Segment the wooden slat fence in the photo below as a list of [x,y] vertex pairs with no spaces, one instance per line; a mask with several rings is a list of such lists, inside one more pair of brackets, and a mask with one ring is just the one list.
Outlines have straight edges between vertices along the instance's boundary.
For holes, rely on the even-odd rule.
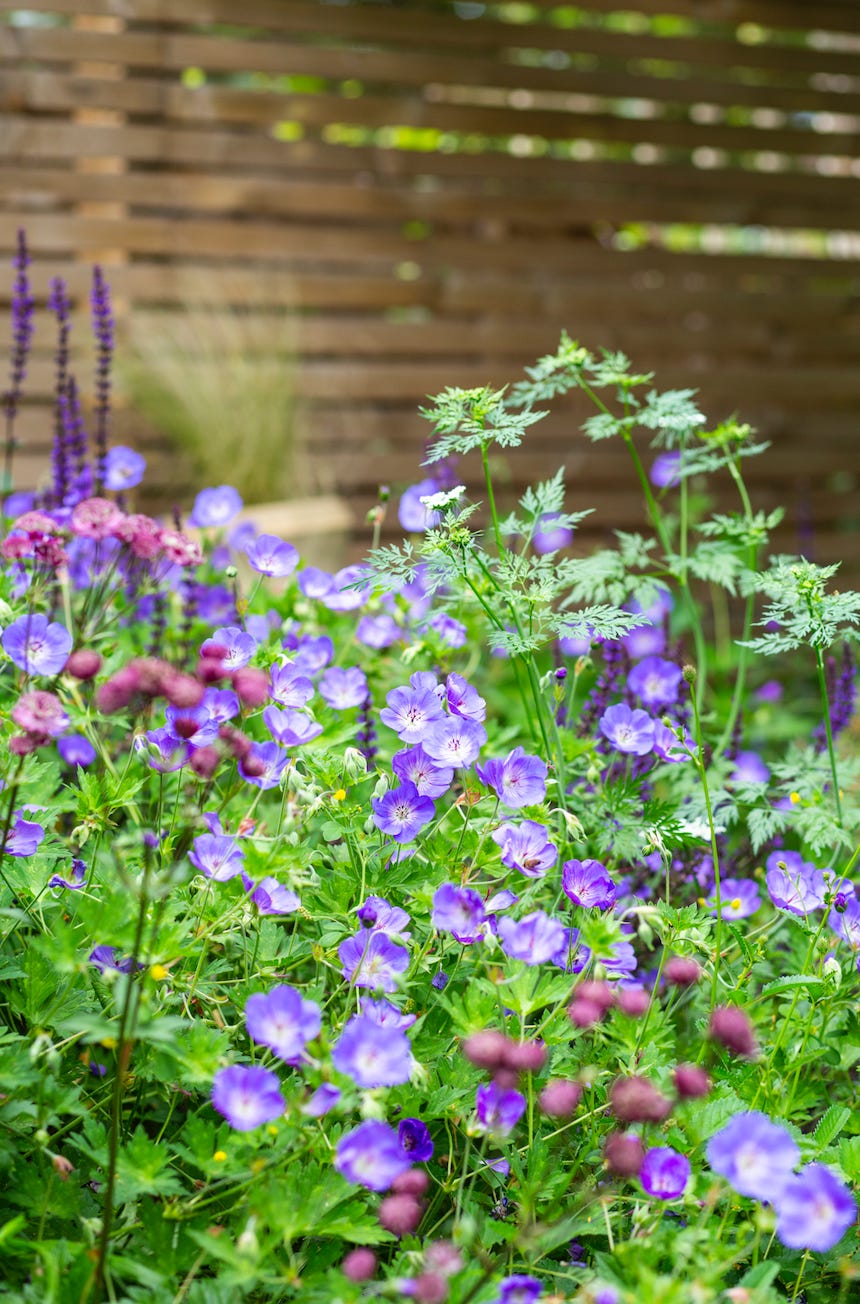
[[[26,227],[41,301],[53,276],[62,275],[85,306],[90,262],[104,260],[121,311],[157,321],[199,296],[293,318],[302,427],[327,487],[350,495],[360,522],[379,483],[415,479],[426,429],[415,411],[426,395],[450,384],[504,383],[556,344],[562,327],[592,347],[622,348],[662,386],[698,386],[705,411],[717,422],[735,409],[777,447],[749,472],[761,505],[790,508],[778,545],[860,565],[860,369],[860,6],[849,0],[591,0],[569,9],[544,0],[518,5],[426,0],[243,0],[0,0],[0,255],[10,256],[18,226]],[[509,491],[566,463],[574,507],[598,505],[582,542],[642,522],[639,495],[622,489],[617,452],[575,434],[585,410],[575,398],[540,426],[509,466]],[[48,463],[51,333],[42,317],[22,420],[21,474],[36,482]],[[175,494],[179,464],[155,441],[155,482]],[[125,439],[140,432],[127,413],[119,425]]]

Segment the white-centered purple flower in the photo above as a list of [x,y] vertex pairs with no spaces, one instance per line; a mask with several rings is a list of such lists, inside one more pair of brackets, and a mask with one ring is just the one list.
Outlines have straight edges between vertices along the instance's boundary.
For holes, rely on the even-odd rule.
[[638,709],[633,710],[624,703],[611,706],[604,712],[599,721],[599,729],[615,750],[625,754],[644,755],[653,749],[655,738],[655,723],[645,711]]
[[431,629],[445,646],[456,649],[464,646],[468,638],[468,632],[466,626],[444,611],[435,611],[430,618],[427,628]]
[[209,688],[205,691],[202,704],[208,712],[211,719],[219,726],[238,715],[240,711],[240,705],[238,697],[232,690]]
[[504,823],[490,835],[500,848],[502,863],[509,868],[514,868],[529,878],[543,877],[558,859],[558,849],[549,841],[547,828],[539,823],[527,819],[518,824]]
[[302,711],[289,708],[281,709],[270,705],[263,711],[263,721],[275,741],[283,746],[290,747],[300,746],[311,741],[322,733],[324,727]]
[[60,622],[50,622],[46,616],[38,613],[21,616],[5,628],[0,639],[3,648],[14,664],[29,675],[52,676],[61,673],[72,649],[73,639],[71,633]]
[[216,528],[226,525],[236,516],[243,506],[242,500],[236,489],[228,485],[206,488],[198,492],[189,520],[190,524],[199,528]]
[[385,932],[366,929],[344,940],[338,948],[338,955],[341,962],[343,975],[353,986],[388,992],[394,992],[399,984],[399,979],[409,966],[409,953],[405,948],[394,943]]
[[295,663],[289,662],[283,665],[274,664],[270,669],[270,685],[269,696],[283,707],[300,708],[314,695],[314,686],[312,680],[303,673]]
[[373,821],[381,831],[398,843],[408,843],[434,818],[435,806],[431,799],[420,794],[414,784],[407,781],[390,790],[381,797],[372,799]]
[[401,1146],[397,1132],[386,1123],[372,1119],[364,1122],[341,1138],[337,1144],[334,1162],[335,1167],[347,1181],[377,1192],[388,1190],[397,1177],[409,1169],[412,1162]]
[[630,671],[627,681],[627,688],[642,701],[643,705],[652,710],[668,707],[677,701],[679,687],[682,679],[682,670],[677,664],[659,656],[651,656],[643,659]]
[[434,928],[451,933],[462,944],[471,944],[482,939],[485,932],[486,913],[483,899],[475,889],[447,883],[437,889],[433,897],[431,920]]
[[289,985],[281,984],[264,993],[256,993],[249,997],[245,1006],[245,1022],[248,1033],[252,1040],[271,1049],[285,1063],[296,1066],[302,1062],[305,1045],[317,1036],[321,1028],[321,1015],[319,1007],[313,1002],[302,997],[299,991]]
[[474,764],[487,737],[486,730],[482,724],[474,720],[454,715],[431,724],[422,737],[422,746],[431,759],[441,766],[456,768],[467,768]]
[[146,459],[140,454],[127,446],[115,445],[108,450],[104,460],[103,484],[106,489],[115,492],[121,492],[137,486],[142,481],[146,467]]
[[368,997],[363,997],[360,1002],[360,1013],[383,1027],[393,1027],[405,1030],[416,1022],[418,1016],[413,1013],[405,1013],[391,1002],[383,998],[375,999]]
[[409,1080],[413,1065],[410,1041],[402,1029],[382,1026],[375,1021],[362,1015],[356,1015],[349,1020],[332,1051],[332,1062],[337,1070],[350,1078],[362,1089],[398,1085]]
[[607,910],[614,906],[617,895],[617,887],[603,864],[595,859],[578,860],[573,859],[564,863],[562,873],[562,885],[564,893],[574,904],[585,907]]
[[436,800],[443,795],[449,788],[454,776],[453,767],[441,765],[428,755],[422,744],[418,744],[412,747],[396,753],[392,759],[392,769],[401,781],[413,783],[420,795]]
[[226,654],[221,661],[222,668],[227,672],[247,666],[258,647],[252,636],[237,626],[224,626],[215,630],[209,639],[203,643],[201,650],[205,656],[208,649],[219,647],[226,649]]
[[498,921],[497,928],[502,948],[506,954],[529,965],[535,965],[550,962],[565,942],[565,926],[542,911],[538,910],[517,921],[505,916]]
[[359,920],[366,929],[382,932],[389,936],[398,936],[408,940],[411,934],[406,930],[409,923],[409,915],[404,909],[394,906],[384,898],[372,894],[355,910]]
[[327,668],[321,678],[319,685],[319,691],[324,700],[334,709],[339,711],[351,709],[362,705],[367,699],[369,692],[366,675],[362,669],[354,666],[349,668],[331,667]]
[[777,1216],[776,1233],[783,1244],[792,1249],[802,1249],[823,1253],[833,1248],[853,1225],[857,1216],[857,1205],[849,1189],[826,1167],[819,1163],[810,1163],[786,1181],[773,1201]]
[[414,687],[410,685],[396,688],[387,694],[386,705],[380,712],[381,721],[394,731],[403,742],[410,744],[421,742],[430,726],[446,718],[436,690],[425,687]]
[[670,450],[658,454],[651,467],[649,475],[652,484],[659,488],[675,488],[681,481],[681,450]]
[[358,641],[368,647],[379,649],[391,647],[403,637],[403,629],[389,613],[384,612],[373,615],[367,615],[363,616],[356,627],[355,636]]
[[730,777],[733,782],[748,783],[767,783],[770,777],[770,770],[756,751],[739,751],[735,758],[735,765]]
[[500,1087],[495,1081],[478,1087],[476,1093],[476,1115],[480,1130],[500,1138],[506,1137],[514,1128],[524,1112],[526,1105],[525,1097],[517,1090]]
[[546,794],[547,764],[540,757],[525,753],[524,748],[519,746],[512,750],[504,760],[492,759],[476,766],[476,772],[483,783],[495,791],[502,805],[515,810],[537,804],[543,800]]
[[800,1157],[798,1146],[785,1128],[772,1122],[765,1114],[757,1111],[746,1111],[737,1114],[709,1140],[706,1151],[707,1160],[712,1169],[724,1177],[739,1194],[773,1203],[788,1180]]
[[258,1066],[235,1065],[218,1071],[213,1081],[212,1092],[212,1103],[215,1109],[224,1116],[236,1131],[250,1131],[281,1116],[286,1109],[277,1074]]
[[655,1147],[647,1150],[638,1178],[647,1195],[664,1200],[674,1199],[684,1194],[691,1174],[691,1167],[688,1159],[682,1154],[669,1147]]
[[148,731],[145,735],[136,737],[134,741],[135,750],[141,754],[152,769],[159,773],[170,773],[181,769],[188,760],[190,752],[188,743],[183,739],[179,738],[166,727]]
[[462,676],[452,671],[447,677],[445,684],[445,689],[448,708],[451,714],[463,717],[480,723],[486,720],[486,701],[480,696],[475,688]]
[[231,836],[206,833],[199,835],[194,839],[193,849],[188,852],[188,858],[196,869],[207,877],[219,882],[228,881],[243,871],[244,851]]
[[282,645],[293,653],[293,662],[300,672],[307,675],[314,675],[332,661],[334,654],[334,643],[328,635],[303,635],[297,638],[286,636]]
[[69,890],[78,890],[84,887],[86,879],[86,865],[83,860],[75,858],[72,861],[70,880],[56,874],[51,877],[48,882],[48,888],[59,888]]
[[[733,920],[748,918],[760,908],[760,899],[757,885],[753,880],[728,878],[721,881],[720,912],[723,918]],[[707,906],[714,914],[717,910],[716,891],[714,887],[706,900]]]
[[770,853],[766,861],[766,885],[774,905],[799,916],[807,915],[811,911],[823,907],[828,887],[825,875],[812,864],[804,861],[798,852],[781,850]]
[[299,554],[294,546],[273,535],[260,534],[245,546],[245,551],[250,567],[260,574],[275,578],[283,578],[290,575],[298,564]]

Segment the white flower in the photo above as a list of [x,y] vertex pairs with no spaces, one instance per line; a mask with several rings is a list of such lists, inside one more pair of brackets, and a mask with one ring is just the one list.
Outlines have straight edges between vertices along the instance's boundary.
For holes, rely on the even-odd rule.
[[458,501],[465,491],[465,485],[459,485],[449,490],[420,497],[419,502],[429,511],[440,510]]

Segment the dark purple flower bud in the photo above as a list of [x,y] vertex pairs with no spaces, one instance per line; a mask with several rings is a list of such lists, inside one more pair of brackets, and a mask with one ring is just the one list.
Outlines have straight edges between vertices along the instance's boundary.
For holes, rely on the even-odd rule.
[[745,1013],[736,1006],[716,1007],[712,1012],[709,1027],[710,1037],[719,1042],[732,1054],[750,1059],[756,1054],[757,1045],[751,1023]]
[[701,978],[701,968],[694,959],[687,957],[673,956],[666,963],[664,970],[664,976],[668,984],[679,987],[687,987],[696,984]]
[[111,714],[121,710],[128,706],[141,689],[140,675],[135,665],[132,663],[119,670],[99,687],[96,693],[96,705],[103,714]]
[[[234,758],[245,761],[254,745],[252,740],[239,730],[232,726],[225,724],[220,726],[218,735],[220,739]],[[265,762],[260,762],[260,774],[265,771]]]
[[576,1109],[582,1094],[582,1086],[578,1083],[570,1080],[558,1079],[548,1083],[541,1092],[539,1098],[539,1104],[544,1113],[551,1117],[557,1117],[564,1118],[572,1116]]
[[[398,1127],[398,1138],[404,1151],[413,1163],[430,1161],[435,1150],[428,1128],[419,1118],[408,1117],[400,1120]],[[394,1186],[396,1190],[403,1190],[407,1188]],[[420,1191],[412,1191],[411,1194],[420,1194]]]
[[82,648],[71,653],[63,669],[63,673],[70,675],[78,680],[85,681],[92,679],[98,672],[102,664],[102,658],[95,650]]
[[369,1249],[362,1247],[352,1250],[342,1261],[341,1270],[348,1279],[354,1282],[363,1282],[369,1280],[374,1276],[377,1266],[377,1260],[375,1254]]
[[443,990],[447,985],[449,980],[448,975],[442,971],[438,971],[431,979],[431,986],[437,990]]
[[691,1099],[699,1098],[707,1095],[711,1088],[711,1080],[706,1071],[698,1066],[682,1064],[677,1066],[673,1073],[673,1080],[679,1097]]
[[398,1236],[406,1235],[416,1230],[423,1213],[423,1203],[410,1194],[394,1194],[383,1199],[378,1209],[378,1218],[381,1225],[387,1230]]
[[212,778],[221,760],[221,756],[214,746],[202,746],[194,749],[189,759],[188,763],[192,771],[200,778],[207,780]]
[[636,1135],[613,1132],[606,1137],[603,1149],[604,1162],[609,1171],[619,1177],[635,1177],[640,1172],[644,1158],[644,1149],[640,1140]]
[[612,1111],[621,1122],[660,1122],[668,1116],[672,1109],[672,1101],[660,1093],[647,1079],[638,1076],[616,1079],[610,1090],[610,1104]]

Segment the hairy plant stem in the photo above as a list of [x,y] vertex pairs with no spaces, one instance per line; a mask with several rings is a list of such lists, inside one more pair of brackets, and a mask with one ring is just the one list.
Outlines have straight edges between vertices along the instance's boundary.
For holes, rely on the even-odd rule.
[[816,646],[816,660],[819,686],[822,702],[828,754],[829,758],[833,787],[838,826],[843,827],[843,816],[835,751],[831,723],[829,697],[827,687],[822,647]]
[[[721,755],[730,743],[741,708],[746,685],[746,676],[750,651],[745,645],[750,638],[755,602],[755,592],[749,592],[745,602],[742,637],[739,646],[735,684],[729,711],[725,726],[715,750],[715,755]],[[735,460],[727,459],[727,467],[737,487],[744,511],[744,515],[748,528],[752,526],[753,516],[751,503],[745,483]],[[758,549],[754,543],[750,543],[747,564],[749,571],[755,573],[758,567]]]
[[690,691],[694,715],[696,750],[693,760],[701,780],[706,809],[710,838],[715,880],[715,907],[716,911],[714,964],[712,978],[710,1003],[712,1008],[716,1005],[719,968],[722,945],[722,907],[720,866],[714,819],[703,752],[703,743],[699,707],[695,692]]

